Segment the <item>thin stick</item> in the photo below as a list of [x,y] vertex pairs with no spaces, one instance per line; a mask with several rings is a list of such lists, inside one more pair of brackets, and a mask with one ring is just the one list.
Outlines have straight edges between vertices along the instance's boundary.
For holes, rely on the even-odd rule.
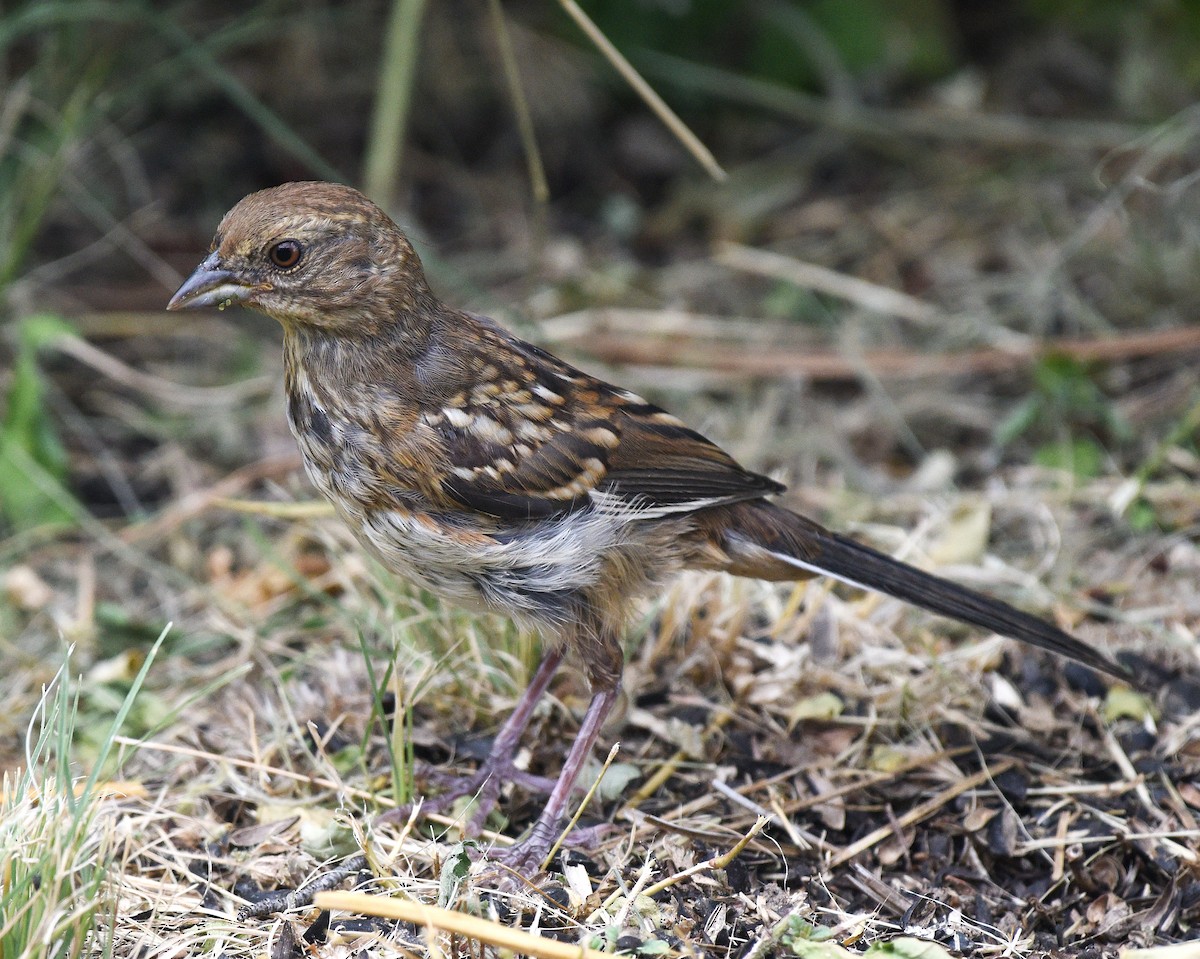
[[518,67],[500,0],[487,0],[492,20],[505,76],[512,100],[534,199],[539,204],[546,204],[551,196],[536,138],[535,130],[527,99],[524,94]]
[[63,336],[53,342],[54,348],[118,383],[176,405],[197,406],[212,409],[213,405],[231,406],[251,398],[268,393],[274,388],[274,378],[269,376],[256,377],[225,386],[212,387],[192,386],[173,382],[137,369],[79,337]]
[[1004,760],[993,767],[984,769],[974,775],[959,781],[928,800],[915,806],[893,823],[875,830],[844,849],[828,861],[827,868],[832,869],[843,864],[902,829],[921,821],[961,794],[987,782],[1016,765],[1014,760]]
[[710,151],[655,91],[578,5],[574,0],[559,0],[561,5],[593,43],[674,135],[715,180],[722,182],[728,177]]
[[1155,805],[1152,799],[1143,777],[1139,775],[1111,728],[1106,728],[1104,737],[1107,750],[1126,780],[1133,783],[1133,790],[1144,808],[1162,824],[1168,819],[1166,813]]
[[424,14],[425,0],[393,0],[383,52],[383,66],[376,94],[367,146],[364,176],[365,191],[385,209],[391,209],[394,204],[417,59],[417,41]]
[[600,773],[596,778],[578,806],[571,820],[560,834],[540,866],[543,871],[547,869],[557,853],[566,837],[574,828],[596,791],[619,751],[621,743],[617,742],[612,746],[602,767]]
[[738,840],[738,842],[725,853],[696,864],[678,873],[664,879],[646,888],[642,894],[651,897],[687,878],[701,872],[717,869],[723,869],[739,855],[744,849],[762,830],[769,823],[769,818],[760,816],[748,832]]
[[1065,865],[1066,839],[1072,819],[1072,813],[1065,809],[1059,814],[1056,830],[1052,873],[1051,880],[1057,882],[1062,879],[1065,874]]
[[[645,800],[656,793],[661,786],[675,773],[681,763],[693,757],[687,750],[679,749],[664,762],[659,767],[632,796],[625,805],[626,810],[635,809]],[[701,735],[705,738],[718,731],[732,718],[733,713],[728,710],[718,710]]]
[[937,307],[902,292],[815,264],[774,252],[729,242],[718,244],[715,259],[719,264],[735,269],[788,282],[804,289],[810,289],[845,300],[877,313],[896,316],[923,325],[928,325],[945,318],[945,314]]
[[1200,328],[1194,326],[1095,338],[1031,340],[1015,348],[991,348],[935,354],[890,350],[868,351],[850,359],[835,351],[797,345],[730,350],[726,338],[645,332],[653,329],[654,311],[608,310],[594,311],[598,320],[609,321],[609,327],[585,336],[561,338],[559,342],[607,362],[639,367],[685,367],[737,376],[804,376],[820,382],[859,381],[865,370],[882,379],[993,375],[1027,367],[1048,356],[1067,356],[1082,362],[1111,362],[1200,350]]
[[1015,855],[1023,855],[1030,851],[1056,848],[1060,845],[1096,845],[1127,841],[1154,840],[1166,845],[1168,854],[1175,856],[1193,864],[1200,860],[1195,853],[1173,841],[1175,839],[1200,839],[1200,830],[1188,829],[1141,832],[1122,831],[1118,829],[1106,834],[1088,834],[1082,830],[1070,832],[1063,838],[1051,837],[1019,843],[1016,848]]
[[548,959],[606,959],[614,954],[580,944],[575,945],[545,938],[471,915],[413,902],[369,894],[339,891],[319,893],[313,900],[318,909],[339,910],[413,923],[431,930],[440,930],[460,935],[516,953]]

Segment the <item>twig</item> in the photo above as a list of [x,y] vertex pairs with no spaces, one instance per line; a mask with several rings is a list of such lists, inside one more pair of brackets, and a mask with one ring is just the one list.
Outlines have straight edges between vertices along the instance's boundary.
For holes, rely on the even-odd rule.
[[940,793],[919,804],[900,817],[892,824],[876,829],[831,858],[826,865],[830,869],[836,868],[892,835],[898,830],[922,821],[958,796],[987,782],[1016,765],[1014,760],[1003,760],[995,765],[957,782]]
[[252,397],[270,392],[274,384],[274,377],[258,377],[221,387],[199,387],[175,383],[134,368],[83,339],[75,336],[61,336],[53,342],[54,348],[120,384],[174,404],[210,408],[215,404],[233,406]]
[[950,353],[921,353],[892,350],[866,352],[850,359],[836,352],[805,347],[763,349],[759,351],[729,349],[723,339],[637,333],[639,319],[644,330],[650,325],[649,310],[602,311],[596,314],[605,321],[620,320],[620,332],[602,332],[565,338],[558,342],[609,363],[656,367],[686,367],[743,376],[804,376],[814,381],[831,382],[859,381],[865,369],[880,379],[993,375],[1032,365],[1048,355],[1064,355],[1083,362],[1111,362],[1169,354],[1200,351],[1200,326],[1185,327],[1100,338],[1031,341],[1016,349],[987,349]]
[[712,783],[714,790],[730,801],[754,813],[758,817],[780,826],[787,832],[792,842],[800,849],[815,848],[827,851],[832,848],[829,843],[820,837],[801,829],[784,814],[778,803],[772,798],[773,810],[769,810],[728,786],[724,781],[717,780]]
[[489,11],[492,19],[505,76],[512,100],[534,199],[539,204],[548,203],[550,192],[536,138],[535,130],[528,102],[523,90],[516,58],[500,0],[488,0]]
[[730,242],[723,242],[718,245],[715,258],[721,265],[755,274],[785,281],[805,289],[810,289],[846,300],[877,313],[892,315],[924,325],[944,320],[946,315],[938,308],[902,292],[821,266],[777,253]]
[[1104,736],[1105,745],[1110,756],[1125,779],[1133,784],[1133,790],[1145,810],[1161,824],[1169,818],[1165,812],[1154,804],[1144,779],[1136,770],[1111,728],[1106,728]]
[[1185,829],[1135,832],[1122,829],[1110,821],[1109,825],[1115,830],[1108,833],[1088,833],[1082,830],[1071,831],[1064,837],[1050,837],[1022,842],[1015,847],[1014,855],[1022,856],[1033,850],[1057,848],[1060,844],[1081,846],[1153,840],[1165,845],[1167,854],[1191,864],[1200,863],[1200,856],[1177,843],[1175,839],[1200,839],[1200,829]]
[[1057,823],[1055,835],[1055,845],[1051,878],[1054,883],[1061,880],[1065,874],[1065,857],[1067,844],[1066,839],[1072,819],[1072,813],[1064,808],[1060,813]]
[[564,9],[616,70],[645,102],[671,132],[716,181],[722,182],[728,177],[710,151],[655,91],[578,5],[574,0],[558,0]]
[[613,954],[580,944],[576,945],[549,939],[478,917],[419,903],[361,893],[336,891],[319,893],[313,903],[318,909],[339,910],[409,922],[434,930],[446,931],[517,953],[548,959],[601,959]]
[[774,816],[760,804],[750,799],[738,791],[733,789],[724,780],[715,780],[710,784],[714,790],[731,802],[753,813],[760,818],[771,820]]
[[547,869],[560,848],[567,835],[572,831],[596,792],[605,774],[610,767],[620,749],[620,743],[618,742],[613,745],[608,754],[599,774],[596,778],[576,809],[575,813],[566,827],[559,835],[540,866],[543,871]]
[[760,816],[748,832],[743,836],[727,852],[699,863],[649,886],[643,891],[643,895],[651,897],[691,876],[710,870],[723,869],[739,855],[744,849],[762,830],[769,822],[768,817]]

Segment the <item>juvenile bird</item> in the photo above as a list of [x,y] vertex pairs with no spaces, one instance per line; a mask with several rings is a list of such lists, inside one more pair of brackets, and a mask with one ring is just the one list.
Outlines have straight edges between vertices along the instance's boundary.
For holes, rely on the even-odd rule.
[[623,667],[621,637],[636,600],[682,569],[696,568],[783,582],[824,575],[1050,650],[1128,681],[1125,670],[1101,654],[1042,619],[876,552],[769,501],[785,487],[743,467],[721,449],[659,406],[581,371],[480,316],[447,307],[430,291],[417,256],[405,235],[385,213],[353,188],[302,181],[247,195],[222,219],[208,255],[168,303],[171,310],[240,304],[273,317],[283,325],[288,418],[311,479],[366,548],[389,568],[451,602],[507,615],[542,634],[546,650],[539,668],[476,775],[459,780],[429,810],[467,793],[481,794],[474,829],[495,803],[501,782],[520,777],[512,758],[535,705],[565,655],[584,669],[594,695],[543,812],[525,838],[502,855],[509,863],[530,869],[546,855],[585,761],[618,695]]

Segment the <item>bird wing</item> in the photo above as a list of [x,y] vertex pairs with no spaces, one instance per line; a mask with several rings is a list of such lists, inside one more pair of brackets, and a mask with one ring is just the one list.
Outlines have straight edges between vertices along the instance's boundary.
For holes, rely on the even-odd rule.
[[746,470],[721,448],[665,411],[631,395],[626,405],[618,411],[617,422],[621,424],[621,441],[610,457],[609,470],[599,490],[600,494],[638,502],[658,513],[682,512],[761,497],[784,491],[783,485],[765,476]]
[[610,506],[635,508],[649,516],[684,512],[781,492],[783,485],[745,469],[719,447],[660,408],[628,392],[583,373],[543,351],[506,335],[500,357],[521,356],[519,368],[509,364],[498,376],[482,378],[474,388],[437,413],[429,424],[440,432],[451,467],[440,481],[443,492],[458,505],[506,519],[528,519],[554,515],[597,502]]

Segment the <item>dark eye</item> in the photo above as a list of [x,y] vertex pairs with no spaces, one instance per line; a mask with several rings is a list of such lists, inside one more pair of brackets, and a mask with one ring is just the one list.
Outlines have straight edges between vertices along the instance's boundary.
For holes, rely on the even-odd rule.
[[268,257],[274,266],[281,269],[289,269],[296,266],[302,258],[303,249],[300,243],[294,240],[286,239],[278,242],[269,248]]

